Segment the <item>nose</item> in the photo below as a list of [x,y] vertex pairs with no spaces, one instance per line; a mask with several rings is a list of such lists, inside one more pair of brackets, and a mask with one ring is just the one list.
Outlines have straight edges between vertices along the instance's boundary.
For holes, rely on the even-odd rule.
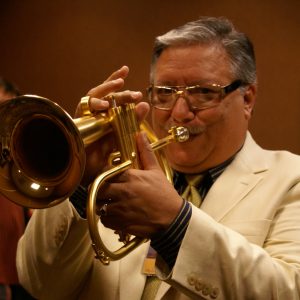
[[180,94],[175,103],[172,109],[171,115],[173,119],[179,123],[184,123],[189,121],[193,119],[195,116],[194,112],[191,111],[189,105],[187,101],[183,96],[184,95]]

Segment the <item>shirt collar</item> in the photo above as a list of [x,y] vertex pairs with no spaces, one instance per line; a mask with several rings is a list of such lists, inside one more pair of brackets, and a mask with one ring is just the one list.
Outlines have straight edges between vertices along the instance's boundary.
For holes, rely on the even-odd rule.
[[[205,194],[207,193],[210,188],[217,179],[224,171],[227,167],[234,159],[236,155],[235,153],[234,155],[225,161],[218,165],[202,173],[204,177],[200,185],[199,189],[205,190]],[[184,173],[180,172],[174,170],[173,181],[175,189],[177,190],[179,194],[182,194],[187,184]]]

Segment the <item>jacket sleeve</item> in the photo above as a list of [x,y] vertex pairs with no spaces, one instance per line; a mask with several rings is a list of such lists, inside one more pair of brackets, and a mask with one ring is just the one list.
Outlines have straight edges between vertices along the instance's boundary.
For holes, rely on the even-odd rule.
[[[277,299],[299,299],[300,295],[300,190],[299,183],[287,192],[285,196],[281,196],[283,200],[276,210],[272,218],[264,220],[256,220],[249,222],[235,220],[226,224],[218,222],[201,210],[194,207],[189,226],[182,244],[174,268],[170,272],[162,260],[158,260],[157,266],[162,278],[191,298],[204,299],[254,299],[258,300]],[[264,210],[268,210],[266,202]],[[259,235],[254,238],[253,233]]]
[[88,232],[86,220],[81,219],[73,207],[67,199],[66,201],[54,207],[40,210],[35,210],[26,229],[25,233],[19,242],[17,254],[17,264],[18,274],[21,284],[34,296],[39,299],[75,299],[84,285],[94,263],[94,257]]

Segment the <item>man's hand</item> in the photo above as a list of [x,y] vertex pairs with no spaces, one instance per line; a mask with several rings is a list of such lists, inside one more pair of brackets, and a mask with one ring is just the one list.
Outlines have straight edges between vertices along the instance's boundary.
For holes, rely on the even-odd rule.
[[[129,70],[128,66],[124,66],[113,73],[101,84],[91,89],[87,94],[87,96],[90,96],[89,106],[91,111],[95,113],[107,110],[110,104],[105,98],[107,95],[113,94],[118,106],[119,105],[133,102],[138,103],[136,111],[138,119],[141,121],[146,117],[146,115],[149,111],[149,105],[144,102],[140,102],[143,96],[141,92],[137,91],[133,91],[125,90],[127,91],[117,92],[124,87],[124,79],[128,76]],[[75,115],[77,118],[82,116],[82,113],[80,103],[79,103],[76,110]]]
[[98,203],[99,207],[106,204],[106,214],[101,216],[101,220],[104,225],[110,228],[134,235],[139,237],[150,238],[157,233],[166,229],[171,224],[178,214],[181,208],[183,203],[182,199],[164,174],[148,141],[145,133],[141,132],[137,137],[137,143],[142,166],[142,169],[130,169],[113,178],[106,184],[101,193]]
[[[113,73],[101,84],[91,89],[86,95],[90,96],[89,103],[90,111],[95,114],[105,111],[109,108],[110,104],[105,98],[107,96],[113,94],[118,106],[119,105],[133,102],[136,103],[142,100],[142,93],[138,91],[130,91],[128,90],[120,92],[119,90],[123,88],[124,84],[124,79],[128,76],[129,70],[128,66],[124,66]],[[86,163],[85,172],[81,184],[87,186],[94,180],[97,175],[101,173],[106,165],[109,156],[114,149],[115,145],[113,133],[107,135],[94,143],[86,147]],[[140,122],[145,118],[149,110],[149,106],[146,102],[141,102],[136,105],[136,111],[137,117]],[[75,117],[78,118],[82,116],[81,106],[79,102],[76,110]]]

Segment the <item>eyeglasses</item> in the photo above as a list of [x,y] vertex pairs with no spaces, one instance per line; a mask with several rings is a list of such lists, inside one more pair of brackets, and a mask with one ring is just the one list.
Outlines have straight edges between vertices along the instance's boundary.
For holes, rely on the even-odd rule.
[[191,110],[199,110],[209,108],[218,105],[225,96],[239,88],[243,84],[241,80],[237,80],[226,86],[222,86],[217,84],[206,85],[184,86],[156,86],[152,85],[147,89],[148,97],[150,104],[154,107],[158,109],[165,110],[171,110],[174,106],[176,102],[179,97],[185,97],[189,106]]

